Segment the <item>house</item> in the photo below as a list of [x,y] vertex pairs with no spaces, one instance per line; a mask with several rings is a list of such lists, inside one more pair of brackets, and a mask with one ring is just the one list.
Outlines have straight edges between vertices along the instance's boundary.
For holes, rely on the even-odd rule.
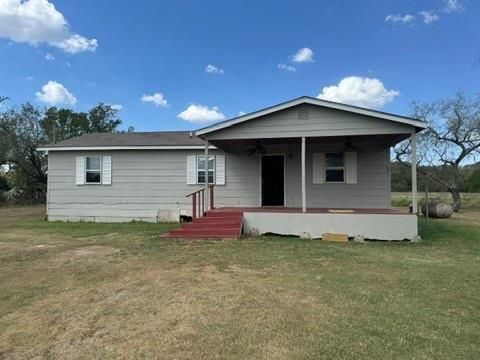
[[[91,134],[44,146],[39,150],[48,151],[48,180],[47,215],[49,220],[110,222],[131,221],[180,221],[181,217],[199,217],[215,207],[215,211],[241,211],[244,231],[248,233],[274,233],[318,237],[326,233],[338,233],[361,237],[389,240],[415,239],[417,235],[416,167],[412,166],[412,193],[413,215],[392,209],[390,203],[390,148],[399,142],[410,137],[415,148],[417,133],[426,127],[425,123],[415,119],[309,97],[302,97],[190,132],[107,133]],[[206,178],[213,186],[205,187]]]

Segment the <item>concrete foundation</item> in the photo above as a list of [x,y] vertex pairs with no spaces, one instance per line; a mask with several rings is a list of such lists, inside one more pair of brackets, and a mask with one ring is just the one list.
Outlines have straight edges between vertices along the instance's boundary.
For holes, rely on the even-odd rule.
[[362,239],[386,240],[390,241],[411,240],[415,241],[418,237],[418,229],[417,216],[410,214],[342,214],[320,213],[292,213],[244,212],[244,233],[251,235],[271,233],[282,235],[290,235],[299,236],[303,238],[321,238],[323,233],[335,233],[348,234],[351,238]]

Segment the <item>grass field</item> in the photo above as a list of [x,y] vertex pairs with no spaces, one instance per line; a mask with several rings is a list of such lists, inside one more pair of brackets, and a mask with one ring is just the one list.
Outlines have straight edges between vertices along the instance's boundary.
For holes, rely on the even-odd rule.
[[307,359],[330,358],[399,359],[476,359],[480,357],[480,212],[471,208],[449,220],[421,222],[422,243],[390,243],[342,244],[292,238],[263,237],[233,241],[198,242],[159,240],[158,234],[174,226],[163,224],[131,224],[49,223],[42,221],[43,209],[39,207],[0,209],[0,359],[51,358],[67,359],[152,358],[179,359]]
[[[462,203],[462,210],[475,209],[480,209],[480,193],[461,193]],[[399,207],[408,207],[411,202],[411,193],[405,192],[400,192],[396,193],[392,193],[392,205]],[[429,199],[437,199],[445,202],[449,204],[453,202],[450,194],[445,192],[439,193],[431,192],[433,193],[429,193]],[[425,200],[425,193],[419,192],[418,195],[420,204],[423,204]]]

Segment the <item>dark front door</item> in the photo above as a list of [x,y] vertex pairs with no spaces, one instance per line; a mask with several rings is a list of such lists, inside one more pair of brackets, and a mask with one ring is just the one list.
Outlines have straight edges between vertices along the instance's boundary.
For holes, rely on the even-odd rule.
[[284,206],[284,159],[283,155],[270,155],[261,157],[262,165],[261,163],[262,185],[262,206]]

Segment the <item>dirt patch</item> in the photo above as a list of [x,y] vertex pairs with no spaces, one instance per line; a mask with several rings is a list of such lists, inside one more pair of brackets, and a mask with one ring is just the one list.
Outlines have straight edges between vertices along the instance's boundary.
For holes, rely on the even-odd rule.
[[112,247],[103,246],[97,245],[93,245],[75,249],[69,250],[55,254],[52,258],[52,262],[57,266],[62,264],[71,263],[77,263],[82,262],[86,264],[91,263],[101,263],[101,260],[106,257],[120,252],[120,250]]

